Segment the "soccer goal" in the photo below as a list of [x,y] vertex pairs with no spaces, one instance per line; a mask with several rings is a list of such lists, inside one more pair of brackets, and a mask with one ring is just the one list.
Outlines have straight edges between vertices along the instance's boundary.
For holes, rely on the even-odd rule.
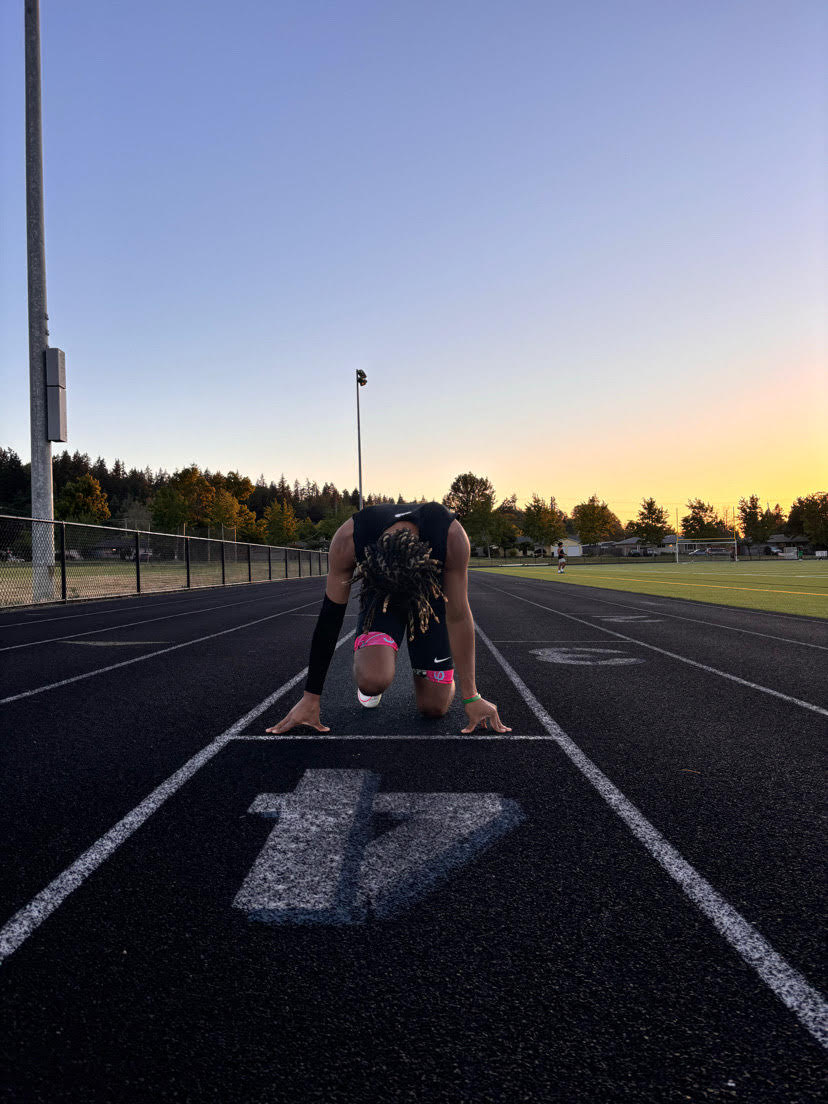
[[710,538],[682,539],[680,543],[676,545],[676,563],[680,562],[695,563],[728,560],[738,562],[738,540],[736,536],[721,538]]

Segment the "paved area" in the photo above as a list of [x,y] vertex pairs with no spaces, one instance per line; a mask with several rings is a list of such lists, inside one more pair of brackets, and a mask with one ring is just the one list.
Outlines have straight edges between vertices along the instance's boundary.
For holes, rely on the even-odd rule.
[[2,1100],[423,1101],[816,1101],[825,1085],[826,966],[822,942],[828,625],[814,619],[490,576],[471,579],[470,597],[478,628],[478,685],[514,732],[461,737],[462,708],[437,721],[414,712],[410,667],[401,653],[396,681],[375,712],[358,708],[349,671],[355,604],[348,613],[323,700],[326,739],[306,731],[272,739],[264,734],[299,694],[323,579],[9,612],[0,617],[0,741]]

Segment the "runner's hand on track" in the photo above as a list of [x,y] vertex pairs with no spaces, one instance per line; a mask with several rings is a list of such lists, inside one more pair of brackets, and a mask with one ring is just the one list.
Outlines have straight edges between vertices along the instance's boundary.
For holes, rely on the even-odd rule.
[[320,700],[318,695],[311,695],[306,693],[303,697],[280,722],[265,731],[269,733],[281,734],[301,725],[307,725],[320,732],[329,732],[330,728],[325,726],[321,723],[320,710]]
[[491,720],[492,730],[496,732],[512,732],[511,728],[504,725],[499,717],[496,705],[482,698],[480,698],[464,706],[469,721],[468,726],[461,730],[464,735],[473,732],[479,724],[486,730]]

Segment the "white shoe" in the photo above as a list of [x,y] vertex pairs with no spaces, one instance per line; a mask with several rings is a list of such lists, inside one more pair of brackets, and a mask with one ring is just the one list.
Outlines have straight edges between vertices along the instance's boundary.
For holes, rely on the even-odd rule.
[[359,703],[365,708],[370,709],[376,708],[380,704],[382,697],[381,693],[373,696],[364,694],[358,689],[357,694]]

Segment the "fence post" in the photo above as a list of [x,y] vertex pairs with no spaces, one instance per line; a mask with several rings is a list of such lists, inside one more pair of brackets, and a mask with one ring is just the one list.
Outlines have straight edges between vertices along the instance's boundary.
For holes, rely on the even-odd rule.
[[222,579],[222,585],[226,585],[226,571],[225,548],[225,543],[222,539],[221,546],[221,557]]
[[135,539],[136,574],[136,591],[139,595],[141,592],[140,554],[140,532],[136,530]]
[[60,533],[60,551],[61,573],[61,597],[64,603],[67,599],[66,556],[65,522],[62,522]]
[[248,580],[248,582],[252,582],[252,559],[251,557],[252,553],[251,546],[249,543],[247,546]]
[[189,590],[191,587],[191,574],[190,551],[190,537],[185,537],[185,551],[186,573],[186,586]]
[[298,552],[298,577],[301,578],[302,576],[302,550],[301,548],[297,550]]
[[268,546],[268,580],[272,582],[272,550],[271,546]]
[[289,567],[288,550],[286,547],[284,550],[284,558],[285,580],[289,579]]

